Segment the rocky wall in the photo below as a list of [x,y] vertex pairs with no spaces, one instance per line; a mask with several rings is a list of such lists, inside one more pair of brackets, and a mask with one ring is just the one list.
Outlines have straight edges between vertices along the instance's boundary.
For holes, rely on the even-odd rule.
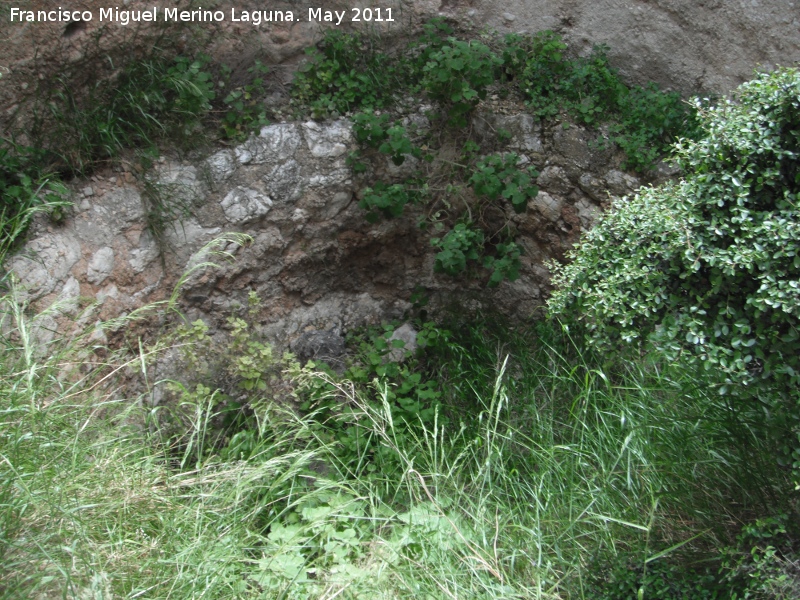
[[[546,128],[528,115],[483,113],[476,117],[474,126],[477,137],[502,127],[512,134],[507,149],[540,168],[540,192],[522,215],[505,208],[497,218],[509,221],[524,249],[520,279],[487,289],[488,272],[473,278],[454,278],[434,272],[433,228],[421,228],[426,208],[412,207],[401,217],[369,224],[357,197],[369,182],[403,175],[389,160],[364,175],[355,176],[346,160],[355,147],[349,120],[271,124],[242,144],[191,162],[164,158],[151,173],[141,174],[118,167],[74,184],[75,208],[61,226],[38,220],[26,245],[7,265],[20,279],[31,301],[41,307],[61,300],[61,312],[76,314],[80,306],[94,305],[82,320],[112,318],[168,296],[181,276],[204,259],[203,246],[225,232],[245,233],[254,240],[248,245],[228,244],[236,260],[192,274],[182,289],[182,309],[190,319],[201,318],[213,327],[220,327],[236,305],[246,306],[249,292],[256,291],[264,302],[258,320],[265,336],[282,346],[308,331],[343,331],[356,326],[401,317],[411,309],[414,292],[424,292],[435,308],[455,303],[464,310],[496,309],[515,319],[529,319],[543,303],[549,283],[545,260],[560,257],[592,223],[610,197],[631,193],[641,182],[616,168],[620,157],[592,147],[593,136],[576,126]],[[154,197],[191,213],[166,225],[161,242],[146,226]],[[429,124],[424,108],[405,117],[405,123],[423,133]],[[55,312],[51,329],[59,326]]]

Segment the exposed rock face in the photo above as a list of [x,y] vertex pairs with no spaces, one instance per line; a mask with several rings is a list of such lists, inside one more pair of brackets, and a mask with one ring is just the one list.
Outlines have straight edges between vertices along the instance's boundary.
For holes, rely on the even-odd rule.
[[[724,93],[751,77],[755,68],[792,64],[800,59],[800,3],[796,0],[658,0],[642,1],[602,0],[509,0],[500,6],[488,0],[396,0],[380,3],[384,9],[392,7],[394,22],[367,23],[372,30],[399,34],[434,16],[444,15],[465,26],[494,29],[501,33],[529,32],[550,29],[560,32],[574,49],[587,53],[596,44],[608,45],[611,61],[631,81],[642,83],[652,80],[683,92]],[[187,23],[141,23],[100,22],[99,10],[114,5],[103,0],[75,0],[63,4],[68,10],[90,11],[95,16],[90,22],[10,23],[12,4],[0,7],[1,34],[0,39],[0,69],[4,82],[0,90],[0,126],[23,98],[34,91],[40,80],[70,72],[80,86],[80,76],[108,63],[107,56],[147,54],[155,43],[181,50],[191,39],[201,38],[208,52],[236,67],[256,54],[270,64],[295,63],[304,49],[317,41],[330,23],[309,21],[308,5],[291,2],[269,4],[270,11],[292,11],[295,19],[259,23],[233,21],[230,4],[224,3],[224,20],[219,22]],[[197,9],[189,0],[127,0],[115,3],[120,10],[139,11],[159,6],[163,18],[164,8]],[[312,4],[325,10],[342,10],[345,16],[338,28],[354,28],[352,3],[325,0]],[[241,0],[234,5],[238,12],[266,9],[258,0]],[[22,2],[16,8],[40,10],[42,2]]]
[[[477,129],[500,120],[511,136],[508,148],[519,153],[523,161],[540,166],[542,190],[523,214],[515,215],[508,206],[501,220],[510,220],[525,251],[520,279],[489,291],[484,279],[457,279],[433,273],[435,252],[430,243],[433,232],[418,227],[423,208],[410,206],[402,217],[369,224],[357,201],[360,191],[374,179],[392,180],[392,169],[382,167],[358,181],[345,160],[356,147],[348,120],[316,123],[281,123],[268,126],[239,146],[217,152],[194,164],[164,159],[143,184],[127,172],[97,174],[92,182],[76,182],[77,208],[60,228],[38,222],[26,247],[8,263],[27,287],[30,299],[43,304],[59,299],[83,297],[99,303],[98,318],[113,317],[169,295],[182,273],[210,257],[202,250],[207,243],[225,231],[244,232],[254,239],[249,246],[230,245],[226,248],[237,260],[191,275],[183,286],[184,310],[191,319],[202,318],[211,326],[221,326],[234,307],[246,305],[249,291],[257,291],[263,302],[258,319],[263,333],[282,346],[295,341],[309,357],[316,338],[308,332],[342,332],[358,325],[402,317],[411,307],[412,293],[424,289],[435,308],[455,302],[468,309],[493,308],[515,318],[529,318],[543,301],[549,284],[543,261],[560,256],[596,218],[611,189],[620,196],[638,188],[638,179],[617,169],[619,159],[586,143],[589,134],[574,126],[567,144],[559,126],[552,132],[526,115],[478,115],[475,120]],[[191,214],[168,224],[159,241],[147,230],[148,195],[190,210]],[[411,114],[406,118],[426,125],[424,114]],[[325,337],[325,352],[336,350]]]
[[752,77],[753,71],[760,67],[788,66],[800,59],[800,3],[794,0],[657,0],[635,1],[611,0],[509,0],[502,4],[502,14],[497,4],[484,1],[468,2],[444,0],[457,15],[474,11],[473,20],[502,32],[533,32],[549,28],[562,33],[571,47],[587,52],[596,44],[607,44],[612,64],[619,68],[627,79],[641,83],[656,81],[663,87],[687,92],[725,93]]

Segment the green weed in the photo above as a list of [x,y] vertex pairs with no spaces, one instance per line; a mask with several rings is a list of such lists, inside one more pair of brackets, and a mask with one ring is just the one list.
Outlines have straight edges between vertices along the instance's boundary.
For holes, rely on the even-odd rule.
[[427,64],[423,68],[423,76],[422,85],[432,99],[436,101],[444,108],[449,124],[458,127],[466,126],[468,115],[485,96],[488,86],[494,82],[501,60],[484,44],[474,41],[468,42],[450,38],[446,44],[429,56]]
[[538,194],[538,187],[531,182],[540,174],[532,167],[524,171],[516,168],[519,158],[516,154],[511,153],[506,155],[491,155],[476,161],[476,169],[469,181],[477,195],[484,196],[493,201],[502,197],[510,201],[515,212],[522,213],[527,209],[527,202]]
[[230,91],[222,101],[227,108],[221,122],[221,126],[225,137],[239,141],[246,139],[253,132],[270,123],[263,102],[263,97],[266,93],[266,82],[265,77],[269,72],[269,67],[257,60],[253,66],[248,69],[248,73],[251,77],[248,82]]
[[10,148],[0,147],[0,268],[8,253],[23,239],[32,218],[37,212],[47,212],[55,221],[62,220],[66,207],[70,206],[68,190],[55,177],[40,173],[31,149],[17,147]]
[[418,203],[421,198],[421,193],[409,184],[397,184],[387,185],[381,182],[377,182],[374,187],[366,188],[363,193],[363,197],[359,202],[359,206],[367,210],[366,219],[370,222],[375,222],[382,216],[389,218],[401,216],[406,205]]
[[681,137],[696,137],[699,132],[694,110],[675,93],[662,92],[654,82],[644,87],[626,85],[608,62],[606,47],[596,47],[588,57],[571,59],[567,57],[568,48],[559,35],[551,31],[543,31],[531,37],[508,36],[504,53],[504,68],[510,79],[518,83],[534,113],[541,118],[569,117],[587,125],[610,124],[612,141],[626,154],[625,167],[644,172],[667,153],[671,144]]
[[364,108],[380,108],[394,101],[394,94],[398,89],[398,82],[406,78],[404,64],[383,50],[380,40],[360,33],[348,34],[329,29],[324,39],[317,47],[307,50],[308,60],[298,71],[293,82],[293,101],[300,106],[308,106],[316,117],[342,114]]

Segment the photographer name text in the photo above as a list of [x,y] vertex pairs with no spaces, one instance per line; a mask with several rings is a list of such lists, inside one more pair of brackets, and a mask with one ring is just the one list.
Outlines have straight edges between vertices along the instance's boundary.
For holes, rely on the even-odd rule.
[[327,10],[320,8],[308,8],[307,12],[288,10],[239,10],[231,7],[230,11],[197,9],[191,10],[154,7],[150,9],[138,10],[121,9],[116,7],[99,9],[99,14],[89,10],[80,11],[60,8],[52,10],[28,10],[12,7],[10,13],[10,22],[85,22],[95,20],[106,23],[114,23],[124,26],[134,23],[147,22],[194,23],[229,21],[239,23],[247,23],[257,26],[263,23],[288,22],[300,22],[305,13],[308,22],[327,23],[340,26],[343,22],[359,23],[364,22],[394,22],[392,15],[392,8],[353,8],[345,10]]

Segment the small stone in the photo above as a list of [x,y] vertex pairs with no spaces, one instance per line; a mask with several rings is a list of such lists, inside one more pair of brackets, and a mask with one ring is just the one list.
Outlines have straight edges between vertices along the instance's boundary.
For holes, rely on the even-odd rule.
[[113,176],[109,178],[109,182],[113,184],[116,184],[117,182],[117,177],[115,176]]
[[85,197],[91,197],[94,195],[94,191],[92,187],[90,186],[86,186],[82,191],[82,192]]
[[351,128],[350,124],[345,121],[342,120],[329,123],[322,126],[310,120],[302,125],[305,133],[308,148],[313,156],[319,158],[340,156],[347,151],[347,145],[352,141]]
[[88,342],[101,345],[106,345],[108,342],[108,340],[102,325],[102,321],[97,321],[94,326],[93,331],[89,337]]
[[245,223],[250,222],[262,217],[268,213],[273,203],[269,197],[256,190],[238,187],[227,194],[221,203],[224,212],[227,219],[233,223]]
[[112,273],[114,266],[114,252],[112,248],[108,247],[104,247],[96,251],[89,263],[87,271],[87,278],[89,282],[98,285],[104,281]]
[[[413,353],[417,350],[417,332],[410,324],[406,323],[399,327],[393,332],[388,341],[392,349],[386,354],[384,358],[386,362],[395,362],[399,363],[404,361],[408,352]],[[402,348],[394,348],[392,342],[399,340],[404,344]]]
[[516,16],[510,13],[503,13],[503,19],[507,21],[512,22],[516,20]]
[[219,183],[229,178],[234,172],[236,168],[236,160],[232,152],[228,150],[223,150],[216,153],[207,159],[206,164],[214,181]]
[[546,192],[540,191],[536,197],[532,201],[534,207],[546,218],[550,221],[555,223],[560,218],[563,205],[563,200],[556,196],[552,196]]

